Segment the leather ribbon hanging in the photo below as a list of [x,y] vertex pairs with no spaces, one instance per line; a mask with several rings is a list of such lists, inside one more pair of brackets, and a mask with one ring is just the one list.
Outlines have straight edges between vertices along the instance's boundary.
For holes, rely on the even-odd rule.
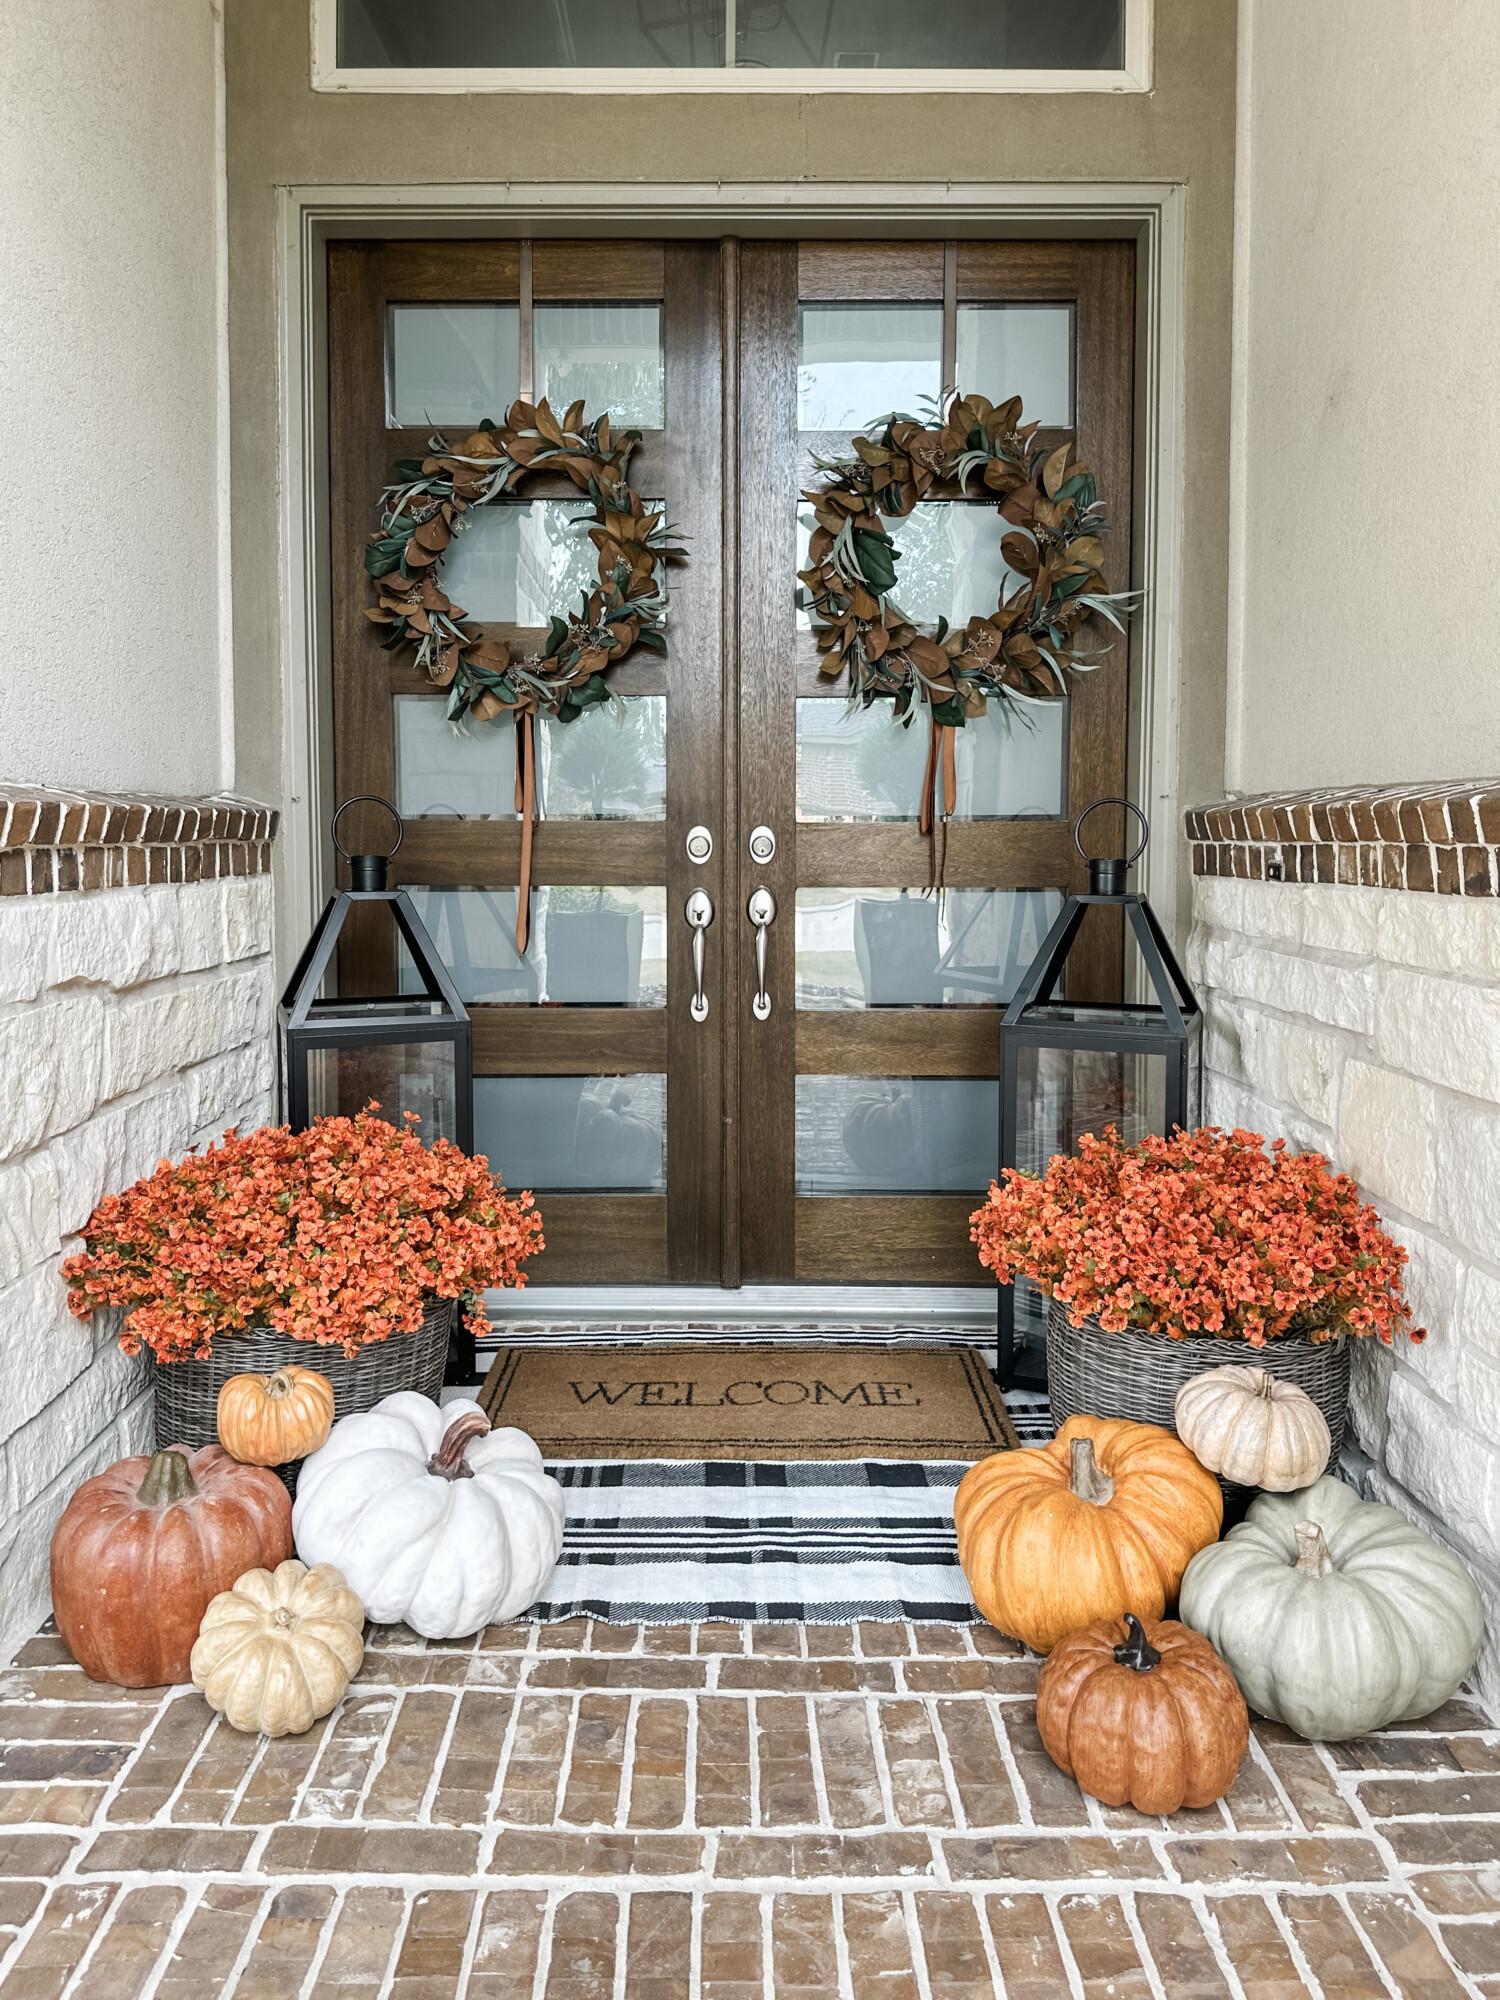
[[[948,820],[956,808],[956,728],[933,718],[931,728],[918,819],[918,830],[929,842],[929,888],[942,888],[945,883]],[[939,805],[939,785],[941,781],[941,801]]]
[[521,838],[515,931],[515,942],[518,955],[524,957],[528,947],[535,806],[536,716],[531,709],[521,709],[516,712],[516,772],[514,802],[521,824]]

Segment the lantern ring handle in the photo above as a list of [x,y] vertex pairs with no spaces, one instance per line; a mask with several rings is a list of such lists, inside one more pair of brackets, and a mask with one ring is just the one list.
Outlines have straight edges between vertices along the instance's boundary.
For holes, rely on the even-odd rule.
[[1085,861],[1092,862],[1098,858],[1088,855],[1081,838],[1082,826],[1091,813],[1106,807],[1120,807],[1134,816],[1139,823],[1141,831],[1139,842],[1123,863],[1126,868],[1131,867],[1144,851],[1150,839],[1149,822],[1140,808],[1128,799],[1116,797],[1096,800],[1079,815],[1073,830],[1074,844],[1079,854]]
[[337,829],[341,817],[355,804],[365,802],[374,803],[385,808],[391,815],[396,825],[396,838],[394,844],[383,857],[388,860],[398,851],[404,840],[404,819],[392,802],[380,795],[370,794],[354,795],[342,803],[336,811],[330,825],[330,832],[336,851],[346,860],[353,860],[348,851],[339,840]]

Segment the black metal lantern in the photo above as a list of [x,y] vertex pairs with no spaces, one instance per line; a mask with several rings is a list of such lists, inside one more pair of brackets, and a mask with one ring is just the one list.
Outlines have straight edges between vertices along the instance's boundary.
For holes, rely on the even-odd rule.
[[[1107,798],[1085,809],[1074,829],[1075,845],[1089,866],[1089,890],[1069,897],[1007,1007],[1001,1024],[1000,1165],[1040,1172],[1055,1155],[1075,1153],[1081,1138],[1113,1124],[1127,1143],[1199,1123],[1201,1014],[1198,1003],[1147,900],[1125,888],[1127,871],[1142,855],[1150,835],[1145,815],[1127,801]],[[1065,966],[1091,908],[1121,912],[1139,953],[1151,997],[1121,1004],[1068,999]],[[1000,1287],[998,1365],[1002,1384],[1040,1388],[1045,1382],[1045,1301],[1029,1280]],[[1140,841],[1128,857],[1093,858],[1084,851],[1081,832],[1090,812],[1121,805],[1140,822]]]
[[[282,1112],[294,1130],[304,1129],[318,1115],[355,1115],[373,1098],[393,1124],[410,1110],[421,1119],[415,1130],[425,1143],[444,1136],[471,1153],[473,1140],[472,1046],[469,1016],[406,892],[389,887],[388,864],[404,837],[401,816],[390,802],[371,794],[345,801],[330,827],[335,849],[349,864],[350,888],[330,898],[302,954],[282,1000],[279,1023]],[[387,913],[407,951],[400,992],[390,997],[321,996],[340,937],[352,913],[366,908]],[[384,807],[396,822],[396,842],[385,854],[349,853],[338,840],[337,825],[349,807],[367,801]]]

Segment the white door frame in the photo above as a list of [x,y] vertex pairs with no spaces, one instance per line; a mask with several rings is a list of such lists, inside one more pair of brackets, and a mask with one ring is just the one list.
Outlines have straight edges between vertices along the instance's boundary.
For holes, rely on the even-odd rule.
[[1171,926],[1179,895],[1177,748],[1181,666],[1180,595],[1183,509],[1185,189],[1178,183],[678,184],[464,184],[444,186],[292,186],[280,190],[278,256],[283,743],[281,947],[308,934],[327,889],[327,844],[320,824],[331,789],[331,671],[326,454],[326,242],[347,237],[574,235],[804,237],[1134,237],[1137,244],[1134,572],[1145,595],[1131,634],[1130,788],[1159,828],[1142,867],[1142,887]]

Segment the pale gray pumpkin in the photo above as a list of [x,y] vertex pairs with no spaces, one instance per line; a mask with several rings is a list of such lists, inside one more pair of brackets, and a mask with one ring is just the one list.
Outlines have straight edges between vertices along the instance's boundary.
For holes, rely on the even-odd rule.
[[1308,1487],[1324,1471],[1332,1449],[1329,1427],[1317,1405],[1297,1384],[1275,1378],[1265,1369],[1230,1364],[1210,1369],[1186,1381],[1176,1395],[1174,1422],[1179,1437],[1207,1469],[1234,1483],[1284,1493]]
[[1230,1665],[1251,1708],[1314,1740],[1338,1740],[1427,1715],[1453,1694],[1475,1662],[1484,1632],[1483,1606],[1474,1583],[1456,1558],[1390,1507],[1364,1501],[1340,1480],[1325,1476],[1303,1492],[1261,1495],[1226,1539],[1199,1552],[1188,1566],[1180,1591],[1179,1618],[1208,1638]]

